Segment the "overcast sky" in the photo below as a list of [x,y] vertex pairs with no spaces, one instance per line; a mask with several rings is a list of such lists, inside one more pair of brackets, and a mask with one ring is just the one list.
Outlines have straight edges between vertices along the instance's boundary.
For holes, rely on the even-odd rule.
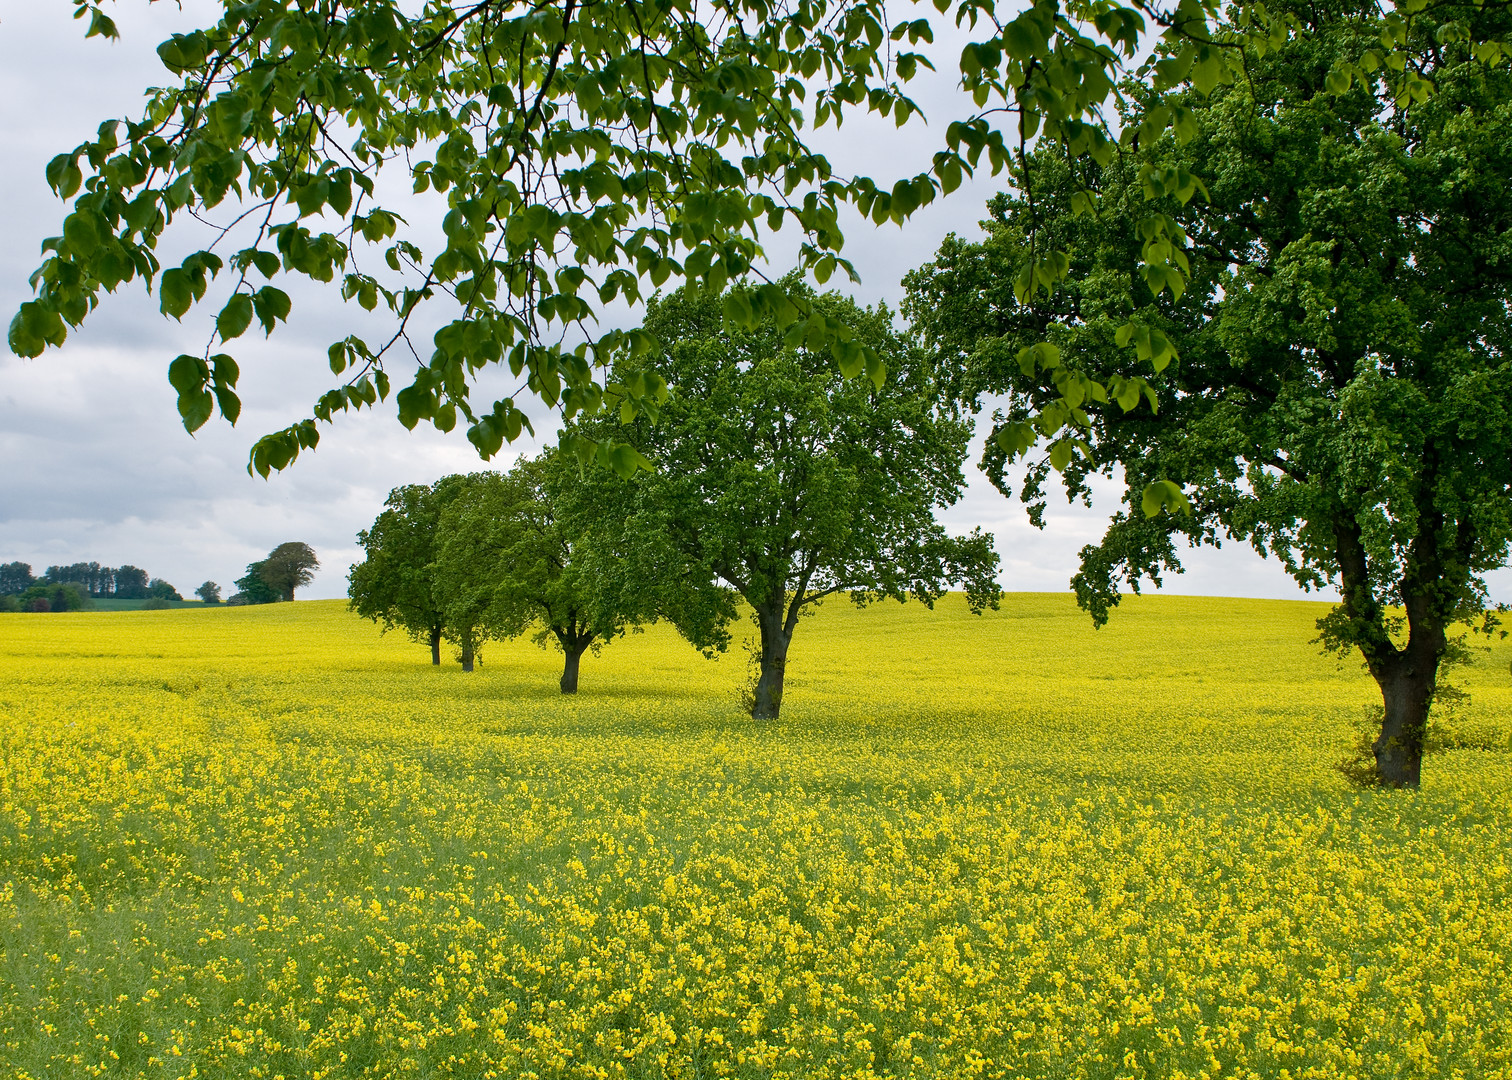
[[[196,307],[181,326],[161,317],[136,283],[109,297],[63,348],[27,361],[0,350],[0,562],[19,558],[35,567],[79,561],[139,565],[188,592],[207,578],[229,587],[246,565],[286,539],[314,545],[323,563],[307,597],[343,597],[347,569],[359,556],[354,534],[371,523],[390,488],[481,467],[460,429],[446,436],[424,427],[406,433],[389,409],[345,418],[324,431],[320,448],[268,482],[246,475],[247,450],[258,435],[303,417],[330,379],[323,352],[330,342],[363,326],[364,313],[328,294],[293,288],[295,318],[268,343],[252,333],[236,342],[245,411],[235,430],[214,419],[193,438],[179,426],[165,368],[173,355],[202,352],[217,305]],[[115,11],[123,36],[120,42],[85,41],[67,0],[0,0],[0,209],[0,308],[5,324],[30,292],[26,279],[39,263],[39,241],[59,231],[63,208],[43,182],[46,161],[86,140],[103,119],[137,115],[144,87],[169,80],[153,49],[172,32],[208,24],[212,4],[121,0]],[[1057,506],[1040,532],[1027,525],[1020,507],[994,491],[972,465],[969,493],[943,516],[952,530],[981,526],[995,533],[1009,591],[1065,591],[1080,546],[1098,537],[1118,495],[1108,484],[1093,509]],[[864,275],[858,299],[897,305],[902,275],[927,258],[950,230],[974,236],[992,181],[980,178],[900,229],[851,221],[846,251]],[[1283,572],[1238,544],[1189,553],[1187,574],[1166,581],[1170,592],[1276,597],[1303,595]],[[827,146],[839,166],[891,180],[938,148],[939,129],[904,130],[849,121]],[[915,91],[927,113],[955,93],[945,79]],[[1512,582],[1503,571],[1494,582],[1498,599],[1512,599]],[[432,208],[406,207],[417,225],[436,215]],[[789,252],[772,250],[779,271]],[[394,370],[395,386],[404,386],[403,365]]]

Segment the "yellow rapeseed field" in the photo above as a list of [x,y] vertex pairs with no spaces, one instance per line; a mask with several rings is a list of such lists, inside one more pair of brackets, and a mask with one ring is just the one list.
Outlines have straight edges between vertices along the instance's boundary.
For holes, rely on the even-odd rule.
[[937,608],[830,604],[798,630],[782,722],[763,726],[740,716],[741,654],[708,663],[660,627],[587,658],[577,700],[556,693],[557,658],[525,642],[491,647],[472,677],[322,601],[239,609],[0,616],[0,1073],[7,1080],[90,1077],[826,1078],[875,1077],[1257,1078],[1512,1077],[1512,646],[1499,644],[1459,678],[1472,694],[1444,750],[1428,759],[1420,793],[1361,793],[1335,771],[1375,690],[1358,666],[1323,657],[1308,643],[1319,604],[1167,598],[1132,599],[1097,633],[1063,596],[1009,595],[1001,612],[973,619],[957,597]]

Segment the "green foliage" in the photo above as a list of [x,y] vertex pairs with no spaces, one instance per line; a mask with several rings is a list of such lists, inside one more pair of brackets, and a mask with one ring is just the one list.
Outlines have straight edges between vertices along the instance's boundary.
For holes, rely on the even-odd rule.
[[441,614],[444,638],[458,646],[464,668],[470,672],[483,644],[491,637],[490,619],[495,583],[502,568],[487,543],[486,529],[489,523],[486,510],[474,514],[472,507],[495,502],[505,481],[498,473],[484,472],[449,479],[457,484],[455,494],[441,506],[435,534],[435,554],[431,567],[432,600]]
[[171,599],[164,596],[154,595],[143,601],[140,606],[140,610],[169,610],[172,606]]
[[[906,21],[882,0],[732,0],[713,9],[688,1],[517,4],[354,0],[341,4],[225,0],[219,22],[163,42],[157,51],[170,76],[135,120],[106,120],[95,137],[51,161],[46,181],[71,206],[8,333],[11,349],[28,357],[62,343],[107,293],[138,278],[157,291],[163,314],[181,320],[199,303],[215,304],[214,332],[202,356],[181,355],[169,368],[184,425],[193,431],[216,411],[233,422],[239,413],[236,362],[218,346],[289,320],[293,300],[272,278],[330,284],[364,309],[388,312],[395,331],[376,346],[349,334],[328,352],[340,383],[317,399],[309,417],[256,442],[249,467],[265,477],[319,442],[317,423],[390,397],[387,361],[422,305],[440,303],[454,314],[395,403],[403,423],[461,424],[485,458],[530,426],[516,399],[526,392],[572,416],[655,411],[656,392],[599,380],[601,370],[653,350],[642,330],[586,331],[604,307],[680,281],[717,291],[746,277],[770,235],[789,224],[801,232],[801,265],[822,286],[836,271],[855,272],[843,255],[842,208],[899,225],[982,169],[1026,187],[1026,149],[1036,140],[1080,169],[1101,167],[1133,145],[1156,143],[1167,129],[1188,137],[1194,123],[1187,98],[1116,132],[1105,122],[1119,79],[1133,74],[1158,95],[1175,89],[1199,100],[1242,75],[1240,40],[1257,53],[1285,44],[1296,19],[1247,3],[1218,33],[1216,0],[1041,0],[1009,16],[982,0],[941,0]],[[898,177],[841,176],[812,145],[817,129],[861,112],[905,124],[921,116],[906,92],[939,28],[969,29],[955,68],[971,104],[934,119],[943,139],[930,159],[903,163]],[[1426,98],[1418,0],[1360,18],[1381,41],[1350,59],[1412,102]],[[376,179],[384,165],[407,170],[412,195],[438,201],[445,246],[425,252],[409,234],[404,213],[376,201]],[[174,222],[217,213],[245,223],[227,257],[200,249],[165,267],[158,251]],[[1071,270],[1065,250],[1037,240],[1012,281],[1021,299],[1053,292]],[[1180,233],[1155,220],[1145,254],[1148,281],[1177,292],[1185,275]],[[1201,175],[1158,157],[1140,177],[1145,198],[1186,200],[1203,188]],[[744,326],[791,311],[795,300],[779,288],[743,292],[732,317]],[[507,363],[520,389],[486,407],[469,396],[479,369]],[[842,370],[856,367],[840,329],[797,304],[812,346],[835,349]],[[1505,63],[1503,45],[1466,19],[1461,41],[1489,66]],[[625,468],[636,461],[605,428],[598,446],[574,448]],[[1135,355],[1158,365],[1172,353],[1130,321]],[[93,2],[89,33],[116,33]],[[1328,85],[1347,87],[1355,68],[1340,68]],[[1079,198],[1092,208],[1099,193],[1085,186]]]
[[35,581],[30,564],[18,561],[0,565],[0,595],[18,595],[26,591]]
[[16,595],[4,594],[0,594],[0,613],[15,613],[22,611],[22,604]]
[[[1076,204],[1083,182],[1051,154],[1035,157],[1036,201],[1002,195],[990,205],[989,239],[979,246],[947,241],[935,263],[912,276],[909,308],[945,367],[960,366],[957,393],[974,402],[987,391],[1009,395],[985,463],[1004,492],[1017,429],[1064,401],[1068,367],[1091,377],[1084,438],[1073,461],[1031,463],[1022,496],[1038,521],[1050,467],[1062,467],[1069,495],[1086,497],[1088,476],[1123,469],[1130,512],[1118,514],[1101,544],[1087,547],[1074,583],[1082,605],[1103,622],[1121,590],[1180,567],[1175,544],[1238,539],[1281,561],[1302,587],[1338,586],[1344,602],[1319,625],[1326,646],[1360,652],[1386,694],[1386,723],[1406,726],[1378,740],[1375,752],[1419,758],[1435,671],[1449,647],[1448,627],[1484,606],[1483,573],[1504,563],[1512,530],[1512,262],[1506,258],[1512,217],[1512,79],[1504,67],[1485,65],[1453,27],[1468,26],[1470,40],[1504,34],[1512,23],[1503,9],[1448,6],[1419,15],[1407,38],[1433,57],[1418,70],[1437,87],[1431,98],[1404,103],[1380,72],[1327,92],[1327,76],[1371,47],[1373,31],[1348,12],[1323,8],[1299,15],[1307,33],[1267,55],[1249,54],[1251,82],[1181,99],[1188,127],[1092,176],[1104,209],[1088,215]],[[1140,309],[1152,342],[1157,334],[1181,357],[1158,377],[1159,411],[1121,380],[1123,324]],[[1024,304],[996,282],[1030,260],[1036,231],[1072,253],[1072,285]],[[1168,291],[1142,271],[1151,208],[1187,239],[1188,281]],[[1157,159],[1210,178],[1202,199],[1148,201],[1143,187]],[[1152,516],[1150,486],[1163,476],[1184,482],[1193,513]],[[1134,129],[1166,103],[1140,94],[1124,119]],[[1023,351],[1048,336],[1060,363],[1022,363]]]
[[266,586],[275,592],[281,600],[293,602],[296,589],[308,585],[320,564],[313,549],[307,543],[291,541],[278,545],[258,565],[258,575]]
[[418,642],[444,627],[444,613],[433,593],[433,574],[439,517],[444,505],[464,487],[464,477],[445,477],[431,485],[413,485],[392,489],[371,529],[360,532],[356,538],[366,553],[364,561],[350,568],[348,597],[351,609],[363,617],[383,624],[384,631],[398,627]]
[[216,582],[207,580],[194,590],[195,594],[205,605],[213,605],[221,603],[221,588]]
[[155,578],[150,581],[148,588],[149,599],[161,599],[167,601],[182,601],[183,597],[179,593],[176,588],[162,578]]
[[234,582],[237,592],[227,602],[232,605],[273,603],[281,600],[282,596],[279,591],[267,583],[262,573],[265,560],[247,564],[245,576]]
[[37,582],[18,596],[20,607],[24,610],[51,612],[64,612],[86,610],[94,606],[92,599],[74,583],[53,583]]
[[[974,610],[997,603],[996,555],[986,534],[950,538],[932,513],[959,498],[970,427],[941,401],[934,373],[919,351],[894,331],[888,309],[863,309],[837,294],[814,295],[791,278],[783,283],[814,316],[845,330],[830,344],[806,338],[803,322],[768,319],[749,329],[733,325],[727,313],[741,301],[686,288],[649,304],[647,326],[669,349],[655,361],[675,386],[656,423],[637,420],[633,441],[647,451],[655,468],[626,482],[605,475],[589,482],[620,510],[602,516],[618,533],[612,543],[629,575],[654,566],[654,577],[705,597],[700,603],[662,604],[662,610],[700,647],[721,647],[731,588],[755,608],[769,664],[785,665],[786,647],[801,614],[828,595],[846,594],[859,606],[882,598],[935,600],[950,583],[963,583]],[[836,343],[847,345],[874,373],[872,380],[848,379],[836,370]],[[615,378],[627,382],[641,375],[637,364],[616,367]]]
[[120,599],[145,599],[149,594],[149,576],[146,570],[128,564],[116,569],[113,576],[113,597]]
[[[593,539],[605,534],[604,522],[595,520],[591,500],[572,497],[582,482],[577,464],[550,450],[535,460],[521,458],[507,474],[485,473],[469,477],[456,499],[442,514],[433,566],[435,595],[444,599],[454,639],[472,627],[481,638],[513,638],[534,630],[537,642],[555,644],[567,658],[562,689],[575,693],[577,660],[589,648],[596,652],[635,623],[656,616],[643,604],[628,610],[623,600],[641,594],[610,591],[606,583],[617,579],[607,573],[608,559],[585,557]],[[629,570],[643,582],[651,580],[647,566]]]

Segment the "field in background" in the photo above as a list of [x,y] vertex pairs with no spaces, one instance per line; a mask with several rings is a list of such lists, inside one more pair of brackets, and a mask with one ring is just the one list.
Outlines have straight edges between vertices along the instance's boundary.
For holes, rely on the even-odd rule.
[[[102,612],[133,611],[141,610],[141,605],[147,601],[140,599],[131,599],[127,600],[110,598],[96,598],[91,601],[93,606],[91,610]],[[201,600],[184,600],[182,601],[170,601],[170,606],[167,610],[174,610],[206,607]]]
[[1309,641],[1322,604],[1159,597],[1130,599],[1100,633],[1063,596],[1008,595],[1002,611],[974,619],[954,597],[937,608],[827,604],[795,636],[782,722],[757,725],[738,713],[744,654],[707,662],[661,627],[586,657],[577,699],[556,693],[559,657],[524,642],[491,646],[472,677],[326,602],[133,614],[15,615],[0,619],[0,1074],[18,1077],[969,1077],[1512,1077],[1512,646],[1503,642],[1459,677],[1473,701],[1452,723],[1464,748],[1430,756],[1421,793],[1360,793],[1335,771],[1375,690],[1357,664],[1320,657]]

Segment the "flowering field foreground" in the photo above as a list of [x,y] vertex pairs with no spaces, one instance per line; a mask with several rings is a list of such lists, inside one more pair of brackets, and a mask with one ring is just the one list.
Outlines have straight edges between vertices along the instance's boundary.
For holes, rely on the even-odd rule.
[[1512,1077],[1512,648],[1499,644],[1460,679],[1472,693],[1454,748],[1428,758],[1421,793],[1359,793],[1334,771],[1374,690],[1358,666],[1321,658],[1309,643],[1319,604],[1167,598],[1132,600],[1097,634],[1064,596],[1019,595],[977,620],[953,597],[938,608],[829,604],[795,638],[783,721],[759,726],[738,714],[743,658],[706,662],[660,627],[587,658],[577,701],[555,692],[557,657],[527,644],[495,646],[476,675],[430,667],[426,650],[356,620],[334,601],[236,609],[0,617],[0,1076],[41,1077],[983,1077]]

